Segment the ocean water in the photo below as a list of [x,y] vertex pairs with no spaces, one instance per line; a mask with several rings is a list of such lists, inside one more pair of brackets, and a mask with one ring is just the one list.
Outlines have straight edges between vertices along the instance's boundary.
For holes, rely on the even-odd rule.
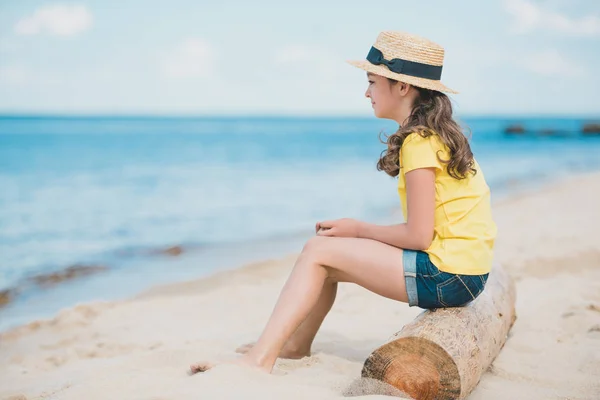
[[[0,290],[15,287],[29,277],[63,269],[76,263],[107,265],[112,270],[94,290],[82,284],[63,289],[63,300],[52,307],[59,308],[74,300],[125,294],[152,284],[201,275],[247,259],[244,254],[258,258],[298,249],[298,244],[312,233],[318,220],[348,217],[376,221],[389,220],[400,208],[395,179],[376,169],[376,162],[386,146],[378,141],[380,131],[391,135],[397,127],[393,121],[365,118],[220,117],[216,118],[100,117],[32,117],[0,116]],[[495,196],[577,172],[600,169],[600,137],[585,137],[577,133],[587,120],[571,118],[464,118],[460,120],[471,128],[471,145]],[[179,261],[133,256],[143,250],[176,246],[202,249],[187,267],[175,267]],[[558,129],[568,136],[507,136],[502,129],[515,121],[533,129]],[[39,309],[58,296],[58,288],[53,295],[30,293],[21,299],[21,308],[28,302]],[[12,304],[13,316],[28,314]]]

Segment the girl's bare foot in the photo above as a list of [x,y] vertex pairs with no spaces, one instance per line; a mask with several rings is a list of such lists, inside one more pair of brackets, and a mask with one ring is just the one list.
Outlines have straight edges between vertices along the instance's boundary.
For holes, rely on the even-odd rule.
[[244,356],[239,358],[231,360],[218,362],[201,362],[194,364],[190,366],[190,370],[191,374],[195,374],[201,372],[205,372],[219,364],[231,364],[260,370],[267,373],[271,373],[272,367],[268,368],[255,362],[248,357]]
[[[306,351],[307,350],[300,350],[286,345],[279,354],[279,358],[292,359],[300,359],[305,357],[309,357],[311,355],[310,350]],[[244,354],[248,353],[253,347],[256,344],[254,343],[248,343],[243,345],[239,347],[235,350],[237,353]]]

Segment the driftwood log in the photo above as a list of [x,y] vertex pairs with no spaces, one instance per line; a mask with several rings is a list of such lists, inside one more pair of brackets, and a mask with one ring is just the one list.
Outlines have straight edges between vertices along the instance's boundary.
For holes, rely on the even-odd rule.
[[432,310],[424,311],[385,344],[372,352],[365,362],[362,371],[362,377],[374,379],[385,382],[418,400],[443,399],[463,399],[475,388],[483,373],[489,367],[504,345],[509,331],[516,320],[515,307],[515,286],[510,276],[498,263],[492,269],[485,289],[476,300],[464,307]]

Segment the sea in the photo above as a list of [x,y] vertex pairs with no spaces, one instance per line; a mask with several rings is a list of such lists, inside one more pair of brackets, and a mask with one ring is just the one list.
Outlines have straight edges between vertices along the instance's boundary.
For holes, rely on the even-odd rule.
[[[4,115],[0,117],[0,292],[4,291],[6,303],[0,308],[0,330],[39,318],[48,318],[63,308],[82,302],[127,298],[155,285],[197,278],[244,264],[300,251],[304,242],[313,235],[316,221],[348,217],[379,223],[402,223],[395,179],[376,169],[377,161],[387,146],[380,141],[397,130],[396,122],[369,117],[217,116],[211,117],[116,116],[40,116]],[[459,118],[470,139],[472,149],[491,188],[493,201],[583,172],[600,169],[600,135],[582,135],[582,126],[600,118],[464,116]],[[36,284],[35,278],[63,273],[73,266],[103,266],[100,272],[55,283]],[[524,128],[524,134],[506,134],[506,127],[517,124]]]

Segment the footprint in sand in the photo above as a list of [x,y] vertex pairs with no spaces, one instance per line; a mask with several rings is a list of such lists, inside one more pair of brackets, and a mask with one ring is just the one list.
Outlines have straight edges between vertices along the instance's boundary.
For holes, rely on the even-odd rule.
[[282,372],[288,372],[299,369],[303,368],[307,368],[317,364],[321,361],[318,356],[311,356],[296,360],[294,359],[278,359],[276,363],[276,368]]
[[600,306],[597,305],[592,303],[587,306],[586,309],[592,311],[600,312]]

